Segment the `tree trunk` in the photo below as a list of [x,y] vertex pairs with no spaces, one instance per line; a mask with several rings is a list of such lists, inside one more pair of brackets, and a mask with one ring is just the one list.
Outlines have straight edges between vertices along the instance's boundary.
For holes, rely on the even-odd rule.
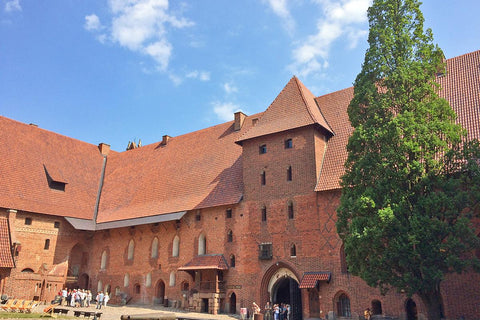
[[428,320],[439,320],[444,317],[443,312],[442,298],[439,290],[433,290],[428,292],[418,293],[418,294],[427,309],[427,314]]

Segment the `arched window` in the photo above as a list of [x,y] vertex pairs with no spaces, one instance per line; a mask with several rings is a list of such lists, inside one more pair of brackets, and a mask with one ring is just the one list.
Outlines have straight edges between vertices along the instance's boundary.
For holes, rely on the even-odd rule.
[[294,217],[294,209],[293,202],[291,201],[289,201],[287,205],[288,217],[289,219],[293,219]]
[[99,280],[97,284],[97,292],[99,292],[103,290],[103,284],[101,280]]
[[129,242],[128,246],[128,250],[127,259],[129,260],[133,260],[134,254],[134,242],[132,238]]
[[173,241],[172,250],[172,256],[174,257],[178,257],[179,255],[179,245],[180,240],[178,236],[179,235],[176,235]]
[[350,300],[348,296],[344,293],[343,293],[338,297],[337,304],[337,312],[338,316],[343,317],[351,317],[350,304]]
[[233,268],[234,268],[236,263],[235,256],[232,254],[230,257],[230,267]]
[[50,245],[50,239],[46,239],[45,242],[44,246],[44,250],[48,250]]
[[290,251],[290,256],[292,257],[296,257],[296,248],[295,244],[291,244]]
[[152,240],[151,253],[151,258],[154,258],[152,259],[158,258],[158,247],[159,241],[157,237],[154,237],[153,242]]
[[169,284],[171,287],[175,286],[175,272],[172,271],[170,274],[170,279]]
[[146,275],[145,286],[147,287],[151,287],[152,281],[152,277],[151,272]]
[[263,171],[261,173],[261,185],[266,185],[266,173],[267,172]]
[[108,257],[107,252],[105,249],[102,253],[101,258],[101,264],[100,268],[101,270],[105,270],[106,269],[107,261]]
[[206,254],[206,238],[204,234],[203,233],[199,236],[198,243],[198,255],[202,255]]
[[290,165],[287,169],[287,181],[292,181],[292,168]]
[[227,234],[227,242],[233,242],[233,234],[232,230],[229,230]]
[[267,211],[266,206],[263,206],[261,210],[261,217],[262,221],[267,221]]
[[33,269],[29,268],[26,268],[21,271],[23,273],[34,273]]
[[126,273],[124,277],[124,287],[128,287],[129,286],[129,282],[130,278],[128,273]]

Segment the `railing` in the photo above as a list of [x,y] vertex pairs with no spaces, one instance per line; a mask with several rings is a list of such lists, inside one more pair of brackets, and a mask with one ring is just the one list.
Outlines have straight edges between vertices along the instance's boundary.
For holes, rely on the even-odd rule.
[[215,282],[217,281],[203,281],[194,287],[200,292],[225,292],[225,282],[221,281]]

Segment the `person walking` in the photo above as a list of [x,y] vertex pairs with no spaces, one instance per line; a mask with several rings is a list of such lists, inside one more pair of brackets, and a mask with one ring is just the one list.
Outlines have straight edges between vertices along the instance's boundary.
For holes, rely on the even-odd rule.
[[96,298],[97,302],[96,309],[101,309],[104,299],[104,295],[102,291],[101,291],[97,294]]

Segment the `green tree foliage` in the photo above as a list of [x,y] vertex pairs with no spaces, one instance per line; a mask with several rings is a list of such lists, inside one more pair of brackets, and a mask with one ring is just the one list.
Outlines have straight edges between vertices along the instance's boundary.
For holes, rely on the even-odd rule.
[[354,131],[348,142],[348,158],[345,164],[346,172],[342,179],[342,195],[338,213],[337,230],[343,242],[350,272],[361,277],[371,286],[378,287],[384,293],[393,287],[409,296],[417,294],[426,305],[430,319],[439,319],[442,311],[440,285],[446,274],[473,269],[480,270],[480,262],[472,253],[480,244],[471,220],[477,212],[480,195],[479,149],[478,142],[467,143],[464,129],[455,123],[456,115],[446,100],[438,96],[439,86],[435,81],[437,72],[444,70],[443,53],[433,42],[432,31],[423,29],[423,17],[417,0],[375,0],[368,12],[370,28],[368,41],[369,45],[362,68],[354,83],[354,96],[348,108],[348,115]]

